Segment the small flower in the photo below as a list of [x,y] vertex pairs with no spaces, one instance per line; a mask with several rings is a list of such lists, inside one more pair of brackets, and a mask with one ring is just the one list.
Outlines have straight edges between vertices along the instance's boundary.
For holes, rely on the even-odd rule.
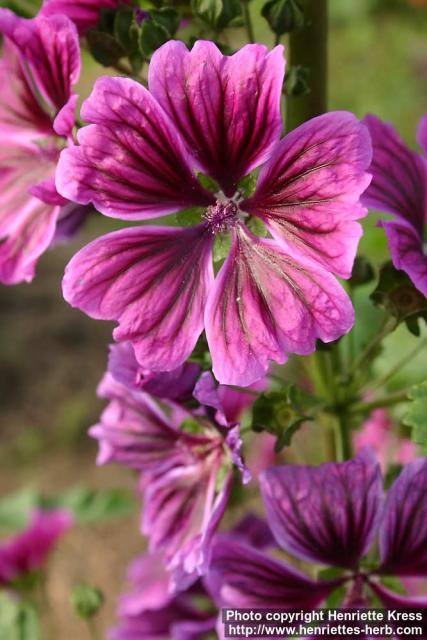
[[[182,42],[169,41],[154,53],[149,68],[149,91],[131,79],[101,77],[82,109],[82,117],[92,125],[79,130],[79,145],[61,153],[56,186],[63,195],[81,204],[93,203],[102,214],[126,220],[146,220],[182,210],[180,218],[185,220],[187,208],[200,210],[199,225],[179,227],[145,226],[126,228],[97,239],[78,253],[67,267],[63,287],[65,300],[97,319],[118,320],[113,338],[133,343],[138,361],[153,371],[171,371],[180,366],[192,352],[204,328],[216,377],[222,383],[246,386],[263,377],[271,359],[283,364],[289,352],[305,355],[314,351],[317,337],[328,343],[347,332],[353,324],[353,310],[349,299],[332,274],[349,277],[362,228],[355,220],[366,214],[358,199],[371,178],[365,172],[372,157],[367,129],[349,112],[334,112],[313,119],[281,139],[280,99],[284,72],[283,48],[279,46],[269,53],[263,45],[247,45],[232,56],[223,56],[212,42],[197,41],[190,53]],[[215,279],[212,263],[214,240],[229,236],[230,250]],[[240,181],[257,167],[261,167],[254,194],[245,194]],[[208,174],[217,186],[207,191],[193,169]],[[269,239],[254,234],[251,222],[257,218],[265,225]]]
[[370,169],[373,175],[372,183],[363,196],[363,201],[366,205],[393,215],[393,220],[379,222],[386,232],[393,263],[396,269],[405,271],[419,291],[427,296],[427,253],[425,236],[427,212],[427,130],[427,116],[423,117],[418,126],[417,139],[424,152],[423,154],[410,150],[391,125],[383,122],[375,116],[369,114],[364,120],[369,129],[373,144],[373,160]]
[[[150,538],[150,551],[164,553],[168,570],[173,572],[175,585],[181,589],[205,572],[210,555],[211,540],[226,508],[231,490],[234,466],[241,471],[243,482],[248,482],[251,477],[240,455],[241,443],[237,418],[254,399],[249,393],[241,393],[245,398],[236,398],[236,392],[217,387],[211,374],[204,372],[194,387],[192,401],[198,400],[199,407],[190,410],[181,402],[171,401],[173,381],[168,373],[164,374],[165,381],[157,374],[156,383],[157,389],[166,389],[169,384],[168,400],[163,396],[162,402],[143,391],[134,382],[134,374],[122,375],[136,364],[132,349],[119,344],[111,352],[116,357],[120,351],[121,366],[117,367],[117,357],[110,358],[109,369],[98,389],[99,395],[110,400],[98,423],[88,432],[101,443],[97,463],[117,462],[141,472],[140,488],[144,499],[142,532]],[[178,381],[176,387],[183,390],[182,382]],[[118,371],[120,380],[114,377]]]
[[8,284],[31,280],[34,276],[36,261],[53,241],[68,237],[81,222],[86,213],[85,208],[66,201],[55,189],[54,176],[60,151],[65,145],[73,127],[77,95],[72,92],[72,86],[77,82],[80,71],[80,56],[77,34],[73,25],[66,17],[59,16],[48,18],[40,17],[30,20],[19,18],[7,9],[0,9],[0,32],[4,37],[3,55],[0,61],[0,78],[2,85],[0,100],[0,129],[3,135],[0,156],[0,282]]
[[[208,580],[220,606],[245,607],[312,608],[320,605],[335,588],[344,586],[348,589],[342,606],[368,606],[375,594],[386,607],[427,608],[427,598],[411,598],[392,592],[381,583],[381,576],[427,577],[427,459],[420,459],[407,464],[388,492],[385,502],[379,465],[370,450],[365,450],[346,463],[328,463],[315,467],[296,465],[272,467],[261,476],[261,487],[269,525],[279,546],[287,553],[301,561],[343,569],[342,574],[329,581],[309,578],[289,565],[260,551],[250,550],[246,544],[226,536],[219,536],[213,548],[211,569]],[[366,557],[376,536],[379,536],[379,562],[366,564]]]
[[47,16],[58,15],[67,16],[76,26],[80,36],[84,36],[88,29],[97,27],[102,9],[113,9],[118,8],[120,4],[131,4],[126,0],[44,0],[41,10],[39,15]]
[[35,510],[26,529],[8,540],[0,541],[0,586],[6,586],[34,571],[41,569],[57,541],[72,526],[73,518],[69,512],[61,510]]

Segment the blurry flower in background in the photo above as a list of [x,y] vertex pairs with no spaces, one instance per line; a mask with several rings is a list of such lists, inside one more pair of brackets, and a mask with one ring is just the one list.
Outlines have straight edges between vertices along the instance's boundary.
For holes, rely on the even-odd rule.
[[0,61],[0,80],[3,88],[0,97],[0,129],[2,136],[0,155],[0,281],[7,285],[33,279],[37,260],[52,242],[68,238],[86,217],[87,209],[66,200],[56,191],[54,177],[60,150],[65,146],[74,126],[77,95],[71,91],[80,74],[80,55],[78,39],[74,25],[64,15],[48,18],[40,17],[30,20],[22,19],[5,9],[0,9],[0,32],[4,37],[2,57]]
[[21,532],[8,539],[0,541],[0,586],[12,586],[15,581],[23,579],[31,573],[43,568],[48,556],[59,539],[69,530],[73,523],[73,517],[70,512],[62,510],[48,510],[37,509],[31,516],[28,526]]
[[[261,486],[268,522],[279,546],[287,553],[305,562],[342,569],[333,580],[314,580],[287,564],[259,551],[253,551],[244,543],[226,535],[218,536],[214,545],[208,582],[219,606],[248,607],[310,608],[320,605],[335,588],[344,586],[343,606],[369,606],[375,594],[385,606],[427,608],[427,599],[423,597],[404,596],[389,589],[381,583],[382,576],[427,577],[427,459],[418,459],[406,465],[389,490],[385,502],[379,465],[372,452],[366,449],[355,458],[343,463],[326,463],[316,467],[295,465],[277,466],[266,471],[261,477]],[[371,560],[368,554],[376,536],[379,536],[379,561]]]
[[[366,171],[372,157],[368,131],[350,112],[333,112],[311,120],[281,139],[280,99],[284,70],[283,47],[268,52],[263,45],[247,45],[232,56],[223,56],[212,42],[198,41],[190,52],[182,42],[170,41],[154,53],[149,68],[149,91],[132,79],[101,77],[82,109],[82,118],[93,124],[78,131],[79,145],[62,152],[56,182],[62,195],[82,204],[92,203],[105,215],[126,220],[146,220],[179,211],[180,227],[142,226],[124,229],[99,238],[75,255],[66,270],[63,287],[66,300],[96,319],[118,320],[114,339],[133,343],[138,361],[150,370],[171,371],[180,366],[193,350],[202,331],[206,331],[214,374],[221,383],[246,386],[263,377],[271,359],[283,364],[289,352],[305,355],[314,351],[317,337],[328,343],[346,333],[353,325],[354,313],[349,298],[333,274],[349,278],[362,228],[355,220],[366,214],[358,199],[371,180]],[[231,246],[224,252],[218,276],[214,278],[212,259],[219,239],[226,245],[228,239]],[[262,164],[254,193],[242,187],[241,180]],[[211,177],[198,179],[194,167]]]
[[[205,572],[210,556],[211,539],[225,511],[230,495],[233,477],[233,467],[241,471],[243,482],[249,482],[250,475],[241,457],[241,443],[238,420],[242,413],[254,400],[254,395],[217,386],[211,374],[204,373],[195,381],[194,373],[199,373],[198,369],[190,368],[182,378],[174,380],[173,373],[159,374],[147,379],[161,397],[151,395],[140,389],[141,378],[131,345],[115,345],[111,350],[108,370],[99,387],[99,395],[110,401],[98,424],[92,427],[88,433],[100,442],[98,463],[117,462],[141,472],[140,488],[144,501],[142,531],[150,538],[150,551],[163,553],[167,569],[172,572],[175,588],[183,589]],[[196,408],[189,408],[184,401],[188,398],[189,382],[193,385],[191,402]]]
[[364,447],[370,447],[375,453],[384,475],[387,471],[390,464],[399,464],[404,465],[412,461],[416,456],[416,445],[409,439],[403,438],[394,432],[391,418],[387,409],[381,408],[374,410],[362,426],[360,431],[355,432],[353,440],[356,452],[360,452]]
[[98,25],[101,9],[113,9],[118,8],[120,4],[130,4],[125,0],[44,0],[41,10],[39,15],[49,16],[56,15],[60,15],[67,16],[75,24],[80,35],[83,36],[88,29],[96,27]]
[[395,267],[406,272],[414,284],[423,294],[427,296],[427,259],[425,239],[427,212],[427,122],[427,116],[423,117],[418,125],[417,140],[425,154],[413,152],[402,140],[391,125],[383,122],[375,115],[367,115],[364,120],[369,129],[373,144],[373,159],[370,170],[374,176],[370,186],[363,196],[363,201],[366,205],[393,215],[393,220],[380,222],[387,235],[392,260]]

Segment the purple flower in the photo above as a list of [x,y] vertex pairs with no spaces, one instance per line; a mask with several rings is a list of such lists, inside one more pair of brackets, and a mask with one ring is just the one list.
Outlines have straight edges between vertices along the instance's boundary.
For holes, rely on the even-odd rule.
[[174,640],[199,640],[204,634],[215,629],[216,621],[216,610],[200,580],[183,593],[173,594],[169,575],[164,568],[164,558],[159,554],[148,554],[135,560],[129,569],[128,578],[133,590],[121,597],[119,607],[119,624],[111,633],[111,640],[163,640],[167,638]]
[[[101,443],[97,463],[118,462],[141,472],[141,490],[144,500],[142,531],[150,538],[150,551],[164,553],[168,570],[173,572],[175,586],[183,588],[206,570],[210,555],[211,540],[226,508],[232,485],[233,465],[241,471],[244,482],[249,482],[250,475],[243,462],[240,452],[242,442],[239,435],[239,423],[233,420],[254,400],[250,394],[243,392],[244,399],[237,403],[234,391],[230,402],[227,397],[227,391],[217,387],[210,373],[203,373],[194,389],[194,399],[198,400],[200,406],[190,410],[185,405],[163,399],[162,405],[132,382],[135,378],[128,365],[134,365],[134,354],[120,344],[120,352],[115,348],[112,353],[121,355],[121,366],[117,367],[116,358],[110,358],[110,368],[99,386],[99,395],[110,400],[98,423],[88,432]],[[163,383],[158,373],[156,383],[159,389],[171,385],[170,374],[166,373]],[[118,372],[120,380],[114,377]]]
[[[217,618],[217,611],[209,589],[202,578],[185,591],[176,595],[171,577],[164,568],[166,558],[159,553],[145,555],[135,560],[129,568],[128,579],[132,586],[132,590],[120,598],[118,612],[120,621],[118,627],[112,631],[112,639],[117,640],[159,640],[170,637],[174,640],[200,640],[215,629]],[[232,534],[253,547],[263,549],[276,545],[270,530],[264,522],[254,514],[248,513],[234,528]]]
[[31,280],[39,257],[54,240],[63,220],[72,220],[75,226],[75,216],[82,216],[82,207],[69,202],[57,193],[54,182],[54,175],[61,148],[64,147],[74,125],[74,112],[78,97],[71,91],[80,74],[80,59],[78,39],[74,26],[67,18],[59,16],[48,18],[41,17],[31,20],[20,19],[7,9],[0,9],[0,31],[4,36],[3,56],[0,61],[0,79],[2,86],[0,101],[0,128],[2,135],[2,145],[0,153],[0,282],[8,284]]
[[[320,605],[336,587],[345,585],[347,589],[344,606],[367,605],[375,593],[385,606],[427,608],[427,599],[406,597],[392,592],[381,584],[381,575],[427,577],[427,459],[419,459],[407,465],[393,484],[384,502],[380,468],[370,450],[365,450],[346,463],[328,463],[315,467],[295,465],[272,467],[261,475],[261,487],[269,524],[279,546],[287,553],[302,561],[344,569],[342,575],[331,581],[315,580],[306,576],[289,565],[258,551],[251,551],[247,545],[229,536],[219,536],[213,550],[209,583],[221,606],[244,607],[286,607],[310,608]],[[380,561],[373,564],[366,556],[378,535]]]
[[129,388],[141,389],[158,398],[169,399],[182,402],[191,399],[196,381],[200,375],[200,367],[193,363],[186,363],[172,371],[160,373],[153,372],[141,366],[136,359],[132,344],[127,342],[110,345],[109,370],[115,379]]
[[99,21],[101,9],[112,9],[116,8],[121,4],[131,4],[126,0],[44,0],[40,14],[45,16],[60,15],[66,16],[74,22],[81,36],[85,35],[86,31],[97,26]]
[[49,554],[59,538],[72,526],[73,518],[69,512],[61,510],[48,511],[38,510],[33,512],[30,522],[25,530],[11,538],[0,542],[0,586],[9,585],[19,578],[35,570],[41,569]]
[[427,116],[421,119],[417,134],[418,142],[425,154],[417,153],[409,149],[390,124],[383,123],[377,116],[367,115],[364,120],[369,129],[373,144],[373,160],[370,169],[373,175],[372,183],[362,199],[366,205],[393,215],[393,220],[380,222],[386,233],[394,266],[398,269],[406,272],[414,284],[423,294],[427,296],[427,257],[425,249],[425,226],[427,214],[427,157]]
[[[372,157],[367,129],[349,112],[335,112],[311,120],[279,141],[281,129],[280,100],[284,69],[283,49],[279,46],[269,53],[263,45],[247,45],[231,57],[222,55],[212,42],[197,41],[190,53],[182,42],[169,41],[154,53],[149,70],[149,91],[130,79],[101,77],[82,109],[82,117],[92,125],[79,130],[79,146],[62,152],[57,175],[58,191],[78,203],[93,203],[103,214],[126,220],[145,220],[194,207],[200,214],[198,225],[180,227],[140,226],[120,230],[97,239],[78,253],[67,267],[63,287],[65,299],[94,318],[119,321],[113,337],[118,341],[131,340],[140,363],[153,371],[173,371],[187,359],[205,328],[216,379],[225,384],[248,385],[263,376],[271,359],[283,364],[289,352],[308,354],[314,350],[317,337],[330,342],[348,331],[353,323],[353,310],[349,299],[332,274],[349,277],[362,227],[354,220],[366,214],[358,199],[371,178],[365,173]],[[213,241],[225,234],[231,238],[231,248],[215,279],[212,263]],[[240,180],[261,165],[255,193],[246,197]],[[268,240],[255,234],[251,226],[258,217],[272,236]],[[208,174],[217,185],[208,191],[193,170]],[[180,219],[193,220],[184,210]]]

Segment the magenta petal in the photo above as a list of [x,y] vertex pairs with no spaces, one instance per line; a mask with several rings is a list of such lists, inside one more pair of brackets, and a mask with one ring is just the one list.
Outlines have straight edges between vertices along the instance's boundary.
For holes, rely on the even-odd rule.
[[418,577],[427,577],[427,460],[423,458],[407,464],[388,492],[384,519],[381,527],[380,538],[380,552],[382,563],[381,572]]
[[244,608],[248,607],[275,608],[313,608],[319,605],[336,586],[337,582],[316,582],[297,570],[243,542],[228,536],[218,536],[214,545],[210,570],[207,579],[207,584],[216,601],[218,606]]
[[103,398],[108,398],[111,402],[103,412],[98,424],[90,428],[89,435],[99,441],[100,447],[97,463],[117,462],[138,470],[144,470],[161,467],[166,468],[174,465],[176,458],[180,459],[176,445],[180,435],[174,427],[147,394],[137,391],[133,392],[114,380],[110,374],[106,374],[98,388],[98,395]]
[[333,276],[310,261],[298,261],[291,257],[274,241],[262,239],[250,233],[247,229],[240,227],[235,233],[230,253],[217,277],[206,307],[205,318],[206,333],[212,356],[214,374],[221,383],[247,386],[264,376],[270,359],[282,364],[286,359],[286,354],[290,352],[304,355],[314,351],[317,337],[327,342],[337,339],[351,328],[355,317],[350,300]]
[[[20,62],[17,49],[6,37],[3,41],[2,56],[0,60],[0,82],[2,89],[0,96],[0,120],[1,130],[4,135],[27,139],[29,134],[34,138],[53,134],[52,118],[44,109],[34,94]],[[0,32],[2,28],[2,19],[4,15],[0,9]]]
[[386,233],[393,263],[397,269],[405,271],[413,283],[423,294],[427,296],[427,257],[424,252],[423,247],[423,238],[414,226],[403,220],[399,219],[395,221],[382,221],[381,225],[384,229]]
[[60,509],[51,511],[37,510],[32,513],[31,520],[26,529],[10,539],[0,543],[0,585],[8,584],[15,579],[31,571],[41,568],[58,540],[72,526],[73,520],[71,513]]
[[96,81],[91,95],[84,103],[81,113],[83,119],[94,124],[79,130],[78,137],[80,145],[63,151],[57,170],[57,183],[60,193],[71,200],[84,204],[93,203],[98,210],[109,216],[126,219],[141,219],[155,217],[184,208],[198,206],[207,206],[213,202],[212,196],[203,189],[191,170],[191,160],[176,129],[154,98],[142,85],[131,79],[102,77]]
[[257,44],[245,46],[232,56],[223,56],[213,42],[197,41],[190,52],[182,42],[172,41],[164,45],[153,54],[149,70],[149,89],[177,126],[201,169],[217,179],[226,195],[233,195],[239,179],[265,160],[281,132],[280,100],[284,71],[283,47],[279,46],[269,53],[265,46]]
[[36,86],[38,91],[49,107],[57,113],[67,104],[71,96],[71,88],[78,80],[80,73],[80,53],[78,37],[75,27],[71,21],[65,16],[53,16],[48,18],[39,16],[31,20],[16,18],[11,21],[6,9],[0,11],[0,29],[16,46],[25,65],[26,74]]
[[147,610],[156,610],[161,609],[167,605],[171,600],[173,596],[170,586],[170,577],[164,567],[164,559],[163,555],[159,553],[153,554],[146,554],[133,561],[129,568],[127,577],[133,588],[132,591],[126,594],[120,598],[119,611],[119,616],[135,616]]
[[64,15],[73,21],[77,28],[80,35],[84,35],[89,28],[95,28],[99,22],[101,9],[104,8],[113,8],[118,6],[121,1],[125,4],[126,0],[44,0],[43,5],[39,13],[44,16],[59,15]]
[[261,171],[254,195],[240,204],[242,209],[260,217],[266,222],[273,235],[294,255],[311,257],[321,265],[343,277],[349,277],[362,230],[356,219],[364,216],[366,212],[359,203],[360,196],[369,183],[370,177],[366,172],[371,159],[371,147],[367,129],[352,114],[345,112],[333,112],[310,120],[287,135],[274,149],[272,155]]
[[187,362],[172,371],[155,373],[140,366],[136,358],[134,350],[130,341],[111,345],[108,364],[108,369],[114,378],[119,382],[134,390],[141,389],[152,395],[165,399],[171,399],[182,402],[191,399],[196,382],[200,374],[200,367],[194,363]]
[[367,206],[396,215],[410,223],[421,235],[427,211],[427,176],[426,163],[420,155],[410,150],[398,135],[392,126],[383,122],[376,116],[368,115],[364,120],[369,129],[373,144],[373,160],[370,168],[373,178],[370,186],[363,197],[363,201]]
[[417,141],[419,145],[427,155],[427,114],[420,119],[420,121],[417,130]]
[[404,609],[427,609],[427,596],[407,596],[396,593],[388,589],[381,584],[369,580],[369,586],[380,599],[385,607],[391,609],[397,608]]
[[137,358],[144,367],[157,371],[173,370],[182,364],[192,351],[203,328],[203,315],[207,294],[212,284],[213,277],[211,259],[212,234],[205,233],[204,226],[186,228],[156,227],[129,228],[108,234],[92,242],[75,255],[67,267],[63,283],[64,296],[71,305],[81,309],[95,319],[119,320],[119,327],[115,329],[114,336],[118,341],[129,340],[133,343]]
[[268,516],[268,522],[280,546],[288,552],[302,559],[329,565],[354,568],[362,556],[369,548],[377,531],[382,513],[383,490],[380,468],[370,450],[365,450],[355,458],[344,463],[326,463],[316,467],[293,465],[272,467],[263,473],[260,478],[262,493]]

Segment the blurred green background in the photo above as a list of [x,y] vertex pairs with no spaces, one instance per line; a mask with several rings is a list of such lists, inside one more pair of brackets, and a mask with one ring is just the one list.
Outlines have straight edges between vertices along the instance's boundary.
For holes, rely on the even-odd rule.
[[[0,400],[1,404],[0,493],[4,494],[31,483],[51,493],[80,482],[103,487],[114,486],[133,487],[134,479],[122,469],[109,468],[97,470],[95,466],[96,447],[86,436],[86,428],[96,420],[102,405],[96,398],[95,389],[105,367],[112,324],[92,321],[62,301],[60,284],[64,266],[75,251],[96,235],[118,227],[114,221],[94,216],[87,228],[72,244],[51,249],[40,261],[36,279],[32,284],[0,288]],[[410,145],[415,145],[415,130],[420,116],[427,111],[427,0],[330,0],[329,93],[329,109],[349,109],[361,117],[370,111],[393,123]],[[139,541],[137,515],[128,520],[78,533],[69,543],[80,560],[71,567],[63,549],[61,570],[53,575],[54,599],[60,612],[61,640],[74,640],[79,630],[79,621],[74,621],[65,601],[70,583],[76,578],[97,583],[105,590],[110,603],[104,618],[111,623],[113,599],[122,585],[125,564],[142,545]],[[366,232],[360,248],[377,266],[388,257],[387,247],[383,231],[375,227],[376,217],[373,213],[364,222]],[[403,328],[386,341],[386,349],[378,363],[378,372],[386,369],[417,341]],[[360,312],[356,328],[360,341],[376,330],[375,316],[367,297],[372,287],[368,286],[356,302]],[[82,77],[78,89],[83,97],[89,93],[95,77],[106,72],[85,55]],[[397,386],[421,380],[425,374],[425,358],[421,355],[392,383]],[[256,39],[272,44],[272,38],[264,18],[255,18]],[[253,0],[250,5],[253,17],[258,15],[264,0]],[[88,549],[103,561],[85,561]],[[230,32],[230,38],[241,37],[235,32]]]

